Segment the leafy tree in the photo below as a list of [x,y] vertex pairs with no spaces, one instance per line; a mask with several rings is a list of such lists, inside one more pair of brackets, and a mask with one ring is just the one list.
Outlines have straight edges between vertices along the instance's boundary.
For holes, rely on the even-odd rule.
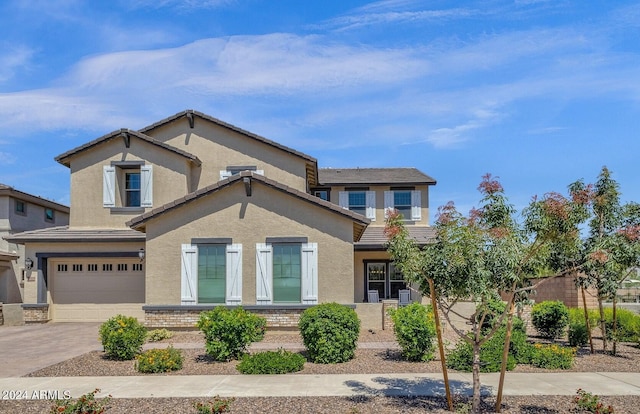
[[[479,208],[471,211],[467,217],[461,214],[451,202],[439,208],[435,225],[436,235],[434,241],[421,248],[410,237],[397,213],[390,214],[387,220],[386,234],[389,238],[388,251],[407,280],[418,285],[423,293],[430,294],[429,284],[431,280],[437,299],[438,307],[455,332],[472,347],[473,389],[472,412],[480,413],[480,349],[498,330],[506,317],[508,321],[503,356],[503,368],[507,359],[514,303],[526,297],[526,293],[538,285],[530,283],[529,276],[567,268],[567,259],[579,246],[579,223],[585,219],[584,207],[573,193],[567,198],[552,192],[539,200],[535,198],[525,212],[524,222],[520,224],[515,218],[515,208],[509,203],[499,182],[487,173],[478,188],[482,196]],[[470,315],[460,315],[468,321],[470,332],[465,331],[452,324],[450,314],[456,314],[454,306],[457,302],[470,300],[477,304],[475,312]],[[509,295],[508,305],[499,315],[491,304],[502,293]],[[482,329],[485,319],[489,317],[496,321],[490,329]],[[500,409],[500,397],[496,409]]]
[[[594,287],[597,292],[598,305],[600,316],[600,327],[603,338],[603,348],[606,352],[608,345],[608,338],[607,327],[605,322],[603,301],[613,301],[614,321],[616,310],[616,293],[622,283],[631,273],[635,267],[640,265],[640,204],[635,203],[621,204],[620,197],[619,184],[611,178],[611,173],[607,168],[603,167],[595,184],[585,187],[590,190],[586,195],[590,209],[589,234],[583,241],[580,258],[581,264],[581,275],[576,282],[582,287]],[[615,355],[617,325],[613,323],[613,351]],[[583,185],[580,180],[572,185]]]

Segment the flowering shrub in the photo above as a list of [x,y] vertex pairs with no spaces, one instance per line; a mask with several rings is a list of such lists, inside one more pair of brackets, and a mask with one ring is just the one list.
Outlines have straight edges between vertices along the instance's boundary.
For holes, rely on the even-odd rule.
[[173,337],[173,332],[170,331],[164,328],[162,329],[155,329],[147,332],[147,340],[150,342],[155,342],[159,341]]
[[219,306],[210,311],[201,313],[197,326],[204,333],[205,339],[205,346],[207,354],[217,361],[228,361],[233,358],[238,359],[245,353],[249,344],[263,339],[266,326],[266,319],[257,315],[251,313],[239,307],[230,310],[222,306]]
[[108,402],[110,401],[111,395],[108,396],[101,399],[95,399],[95,394],[100,392],[99,388],[95,390],[83,395],[76,400],[56,400],[48,413],[53,414],[59,413],[68,414],[100,414],[106,411]]
[[577,394],[572,401],[576,404],[576,409],[583,411],[599,414],[613,414],[615,409],[610,405],[605,407],[600,401],[598,396],[586,391],[582,389],[578,389]]
[[99,330],[100,338],[105,351],[108,357],[120,360],[131,360],[139,353],[145,341],[147,332],[145,327],[138,322],[136,318],[122,315],[117,315],[102,324]]
[[222,413],[228,411],[232,402],[236,399],[234,398],[229,398],[225,399],[218,396],[215,396],[213,400],[206,403],[194,403],[194,407],[199,414],[207,414]]
[[158,373],[178,370],[182,368],[183,361],[181,351],[170,346],[165,349],[150,349],[136,356],[136,368],[139,372],[146,373]]
[[559,346],[555,344],[544,344],[536,343],[534,347],[531,358],[531,364],[535,366],[547,369],[567,369],[571,368],[577,350],[574,348]]

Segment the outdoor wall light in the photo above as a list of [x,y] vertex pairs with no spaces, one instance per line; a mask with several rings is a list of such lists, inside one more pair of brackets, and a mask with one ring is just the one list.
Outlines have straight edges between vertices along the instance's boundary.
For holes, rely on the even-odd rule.
[[26,258],[25,261],[25,267],[27,270],[31,270],[33,266],[34,261],[30,258]]
[[145,250],[144,248],[140,248],[138,254],[139,257],[141,262],[143,262],[145,257]]

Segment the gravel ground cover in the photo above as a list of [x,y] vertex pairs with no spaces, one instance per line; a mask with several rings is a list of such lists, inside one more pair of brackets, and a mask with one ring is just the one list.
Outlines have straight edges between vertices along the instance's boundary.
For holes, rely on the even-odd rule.
[[[230,413],[251,413],[276,412],[307,413],[414,413],[420,412],[447,413],[445,399],[420,397],[358,397],[304,397],[238,398],[231,404]],[[416,363],[402,361],[392,333],[387,331],[364,331],[360,337],[360,344],[376,342],[380,349],[358,349],[354,360],[341,364],[329,365],[306,363],[302,374],[365,373],[411,373],[440,372],[440,362]],[[135,370],[134,361],[114,361],[105,358],[103,352],[92,352],[29,374],[29,376],[78,376],[141,375]],[[240,375],[236,369],[237,362],[220,363],[212,361],[205,355],[202,335],[198,332],[178,332],[170,339],[159,342],[155,346],[202,344],[201,348],[183,349],[184,361],[183,369],[175,373],[150,375]],[[568,371],[583,372],[640,372],[640,348],[631,344],[619,344],[617,356],[606,355],[599,351],[601,344],[597,339],[594,344],[597,352],[592,355],[587,348],[579,351],[574,366]],[[193,402],[206,402],[206,397],[196,398],[115,399],[109,403],[109,413],[195,413]],[[569,413],[574,406],[571,396],[505,396],[503,400],[503,413]],[[0,413],[35,413],[48,412],[51,404],[45,401],[0,401]],[[606,405],[612,405],[617,413],[640,413],[640,396],[601,396],[601,401]],[[302,341],[297,333],[287,332],[268,332],[262,344],[293,344],[303,349]],[[520,364],[513,372],[553,372]],[[486,398],[487,412],[493,412],[493,398]],[[447,337],[450,344],[455,342],[455,337]]]

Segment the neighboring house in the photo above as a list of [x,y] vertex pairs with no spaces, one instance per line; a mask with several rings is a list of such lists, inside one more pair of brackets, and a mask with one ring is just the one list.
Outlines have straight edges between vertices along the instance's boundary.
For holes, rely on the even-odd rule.
[[[9,237],[14,234],[26,231],[64,225],[69,223],[69,208],[58,203],[17,190],[4,184],[0,184],[0,303],[5,304],[1,312],[6,315],[9,306],[5,305],[23,303],[23,289],[28,268],[25,264],[24,246],[7,241],[2,237]],[[28,258],[27,263],[30,264],[36,258]]]
[[404,213],[411,233],[424,243],[431,232],[428,223],[428,188],[436,181],[415,169],[318,169],[315,158],[198,112],[187,110],[137,131],[123,128],[55,157],[57,161],[71,169],[71,218],[68,226],[25,232],[9,237],[10,242],[25,244],[27,253],[37,258],[32,282],[25,285],[25,301],[41,308],[39,318],[60,321],[100,321],[120,312],[144,319],[149,326],[191,326],[200,311],[218,304],[239,305],[267,315],[271,325],[290,326],[302,309],[317,303],[333,301],[353,305],[365,302],[367,289],[378,289],[381,298],[397,298],[397,290],[404,285],[384,251],[384,209],[395,208]]

